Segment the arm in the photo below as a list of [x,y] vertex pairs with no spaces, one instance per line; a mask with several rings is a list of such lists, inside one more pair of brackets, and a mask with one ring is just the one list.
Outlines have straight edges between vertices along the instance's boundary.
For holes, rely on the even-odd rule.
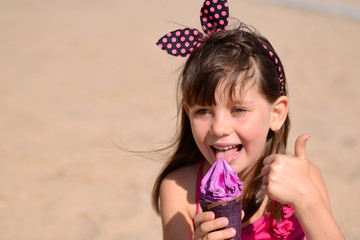
[[182,178],[184,174],[182,169],[176,171],[171,173],[165,178],[161,184],[160,191],[160,199],[161,217],[163,229],[163,240],[189,239],[193,239],[193,231],[192,220],[189,214],[188,207],[188,200],[187,191],[182,185],[183,180]]
[[297,138],[295,145],[295,151],[294,155],[283,155],[281,154],[268,156],[264,161],[264,166],[262,170],[263,180],[262,191],[271,198],[283,203],[289,204],[293,207],[307,238],[311,240],[319,240],[324,239],[329,240],[333,239],[340,240],[344,238],[331,212],[328,196],[324,182],[318,169],[306,159],[306,142],[309,137],[308,135],[303,135]]
[[326,188],[320,172],[317,167],[310,163],[310,174],[312,181],[313,179],[314,187],[304,197],[302,202],[297,203],[299,204],[294,203],[294,209],[306,235],[308,240],[323,239],[339,239],[337,240],[345,239],[332,214],[331,210],[328,196]]

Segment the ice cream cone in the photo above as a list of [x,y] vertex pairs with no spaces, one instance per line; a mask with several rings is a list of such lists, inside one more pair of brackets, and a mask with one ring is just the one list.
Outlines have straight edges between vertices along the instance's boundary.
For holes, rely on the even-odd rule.
[[215,218],[223,217],[227,217],[229,221],[229,222],[228,226],[224,229],[233,227],[236,231],[236,236],[232,239],[236,240],[240,240],[241,238],[241,226],[242,208],[242,204],[243,200],[241,195],[237,198],[229,201],[217,202],[210,202],[204,201],[200,199],[200,204],[203,212],[207,211],[211,211],[215,213]]

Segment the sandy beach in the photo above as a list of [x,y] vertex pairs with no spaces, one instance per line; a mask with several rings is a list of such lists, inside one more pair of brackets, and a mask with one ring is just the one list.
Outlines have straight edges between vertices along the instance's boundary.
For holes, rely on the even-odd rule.
[[[176,129],[176,82],[180,67],[186,60],[166,55],[154,45],[158,38],[182,24],[200,29],[199,12],[203,0],[167,1],[163,0],[103,1],[90,1],[0,0],[0,240],[110,240],[161,239],[161,221],[152,209],[150,200],[153,183],[167,155],[150,159],[121,150],[117,145],[137,150],[150,150],[165,146]],[[322,0],[312,1],[302,0],[300,6],[279,1],[229,1],[230,15],[254,26],[270,40],[283,61],[290,90],[290,110],[292,125],[288,151],[292,153],[296,136],[306,132],[311,134],[307,147],[308,158],[320,168],[327,186],[334,215],[348,240],[360,239],[359,202],[360,196],[360,82],[359,75],[360,37],[359,0]],[[332,5],[340,9],[355,9],[341,12],[330,11]]]

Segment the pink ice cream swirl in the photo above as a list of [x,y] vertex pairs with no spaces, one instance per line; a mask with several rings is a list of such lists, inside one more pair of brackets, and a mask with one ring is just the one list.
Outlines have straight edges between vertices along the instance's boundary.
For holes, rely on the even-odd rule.
[[239,181],[239,179],[236,172],[224,159],[220,158],[214,163],[206,174],[202,179],[200,188],[201,192],[200,199],[204,201],[211,202],[216,202],[229,201],[238,197],[242,195],[242,191],[243,183]]

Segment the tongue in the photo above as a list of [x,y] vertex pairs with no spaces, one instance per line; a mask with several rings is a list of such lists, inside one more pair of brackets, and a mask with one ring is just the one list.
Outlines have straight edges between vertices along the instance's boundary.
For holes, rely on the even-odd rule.
[[216,150],[216,151],[215,155],[216,159],[223,158],[226,162],[230,163],[233,159],[237,151],[237,148],[236,147],[228,150]]

